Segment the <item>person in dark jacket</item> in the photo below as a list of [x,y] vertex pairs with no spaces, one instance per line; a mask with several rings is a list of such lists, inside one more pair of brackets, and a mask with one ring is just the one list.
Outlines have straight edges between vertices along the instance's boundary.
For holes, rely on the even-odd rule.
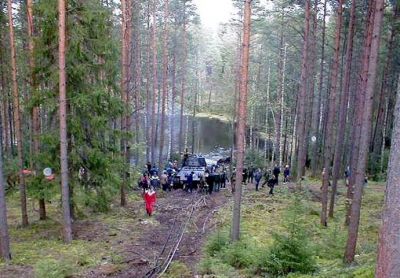
[[265,184],[266,185],[271,177],[271,169],[265,169],[264,174],[263,172],[264,183],[263,181],[262,186],[263,188]]
[[267,184],[270,189],[269,194],[270,195],[274,195],[273,190],[274,190],[274,186],[277,184],[277,180],[274,178],[270,178],[272,179],[269,179]]
[[248,175],[248,181],[251,183],[253,183],[254,173],[254,168],[252,166],[249,168]]
[[276,182],[276,185],[278,185],[279,181],[279,175],[281,171],[280,170],[279,166],[277,165],[276,164],[273,170],[273,174],[275,178]]
[[248,175],[248,171],[247,168],[244,168],[243,171],[243,181],[241,181],[245,184],[247,184]]
[[208,176],[206,176],[206,182],[208,186],[208,193],[211,195],[213,191],[214,187],[214,175],[212,174],[208,174]]
[[283,181],[284,183],[289,182],[290,170],[289,165],[286,165],[284,171],[284,181]]
[[185,178],[187,178],[186,183],[187,181],[187,192],[188,192],[192,193],[193,189],[193,178],[194,172],[192,172]]
[[262,176],[261,170],[259,169],[258,169],[255,174],[254,177],[256,185],[256,191],[260,190],[259,189],[259,184],[261,180]]

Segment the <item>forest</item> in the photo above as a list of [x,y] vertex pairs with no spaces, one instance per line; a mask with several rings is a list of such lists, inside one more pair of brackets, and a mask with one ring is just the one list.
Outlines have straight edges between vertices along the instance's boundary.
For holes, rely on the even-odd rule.
[[321,277],[400,278],[400,54],[400,0],[103,0],[0,0],[0,277],[165,277]]

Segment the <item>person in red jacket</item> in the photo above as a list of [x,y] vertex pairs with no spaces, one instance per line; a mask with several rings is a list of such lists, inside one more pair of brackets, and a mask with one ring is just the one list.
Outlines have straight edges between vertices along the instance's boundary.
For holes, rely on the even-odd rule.
[[154,187],[150,187],[150,188],[145,190],[144,197],[146,209],[147,214],[150,216],[152,215],[156,201],[156,193],[153,188]]

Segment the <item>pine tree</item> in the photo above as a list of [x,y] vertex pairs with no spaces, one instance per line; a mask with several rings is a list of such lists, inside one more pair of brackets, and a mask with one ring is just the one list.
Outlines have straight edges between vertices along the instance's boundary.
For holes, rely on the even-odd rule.
[[66,94],[67,96],[66,83],[66,8],[64,0],[58,0],[59,24],[59,99],[60,133],[60,142],[61,178],[62,199],[63,221],[63,235],[65,243],[70,243],[72,240],[72,235],[69,193],[69,184],[68,153],[67,128],[67,103]]
[[241,78],[239,96],[238,125],[236,132],[236,136],[237,140],[236,144],[237,150],[237,157],[236,180],[234,196],[233,218],[232,223],[232,232],[231,236],[233,241],[238,241],[240,236],[240,214],[242,190],[242,186],[244,158],[244,146],[246,126],[247,107],[247,103],[249,64],[250,40],[251,22],[251,4],[252,0],[246,0],[244,4],[243,38],[241,61]]

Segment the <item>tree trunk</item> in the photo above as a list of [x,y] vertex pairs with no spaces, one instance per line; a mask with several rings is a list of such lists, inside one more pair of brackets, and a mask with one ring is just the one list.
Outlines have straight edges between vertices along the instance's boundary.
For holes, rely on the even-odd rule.
[[[284,112],[285,104],[285,75],[286,67],[287,49],[287,45],[285,42],[283,56],[282,75],[281,79],[282,85],[281,84],[280,103],[280,124],[279,128],[280,132],[279,137],[279,161],[278,166],[283,166],[282,164],[284,148],[285,146],[282,145],[283,135]],[[287,124],[287,119],[286,122]]]
[[366,23],[368,25],[365,31],[364,38],[365,36],[364,47],[364,51],[362,61],[361,73],[358,81],[357,86],[355,97],[355,108],[354,117],[353,121],[354,123],[351,136],[352,147],[350,151],[350,169],[351,175],[350,177],[346,195],[347,199],[346,205],[347,207],[345,224],[348,225],[350,221],[351,209],[351,203],[353,198],[353,194],[355,179],[355,175],[354,175],[357,165],[359,149],[359,145],[361,130],[362,120],[364,108],[366,84],[367,84],[368,76],[369,59],[372,36],[373,26],[373,21],[375,9],[374,2],[372,2],[369,7]]
[[319,79],[319,86],[318,91],[317,98],[315,102],[315,109],[312,116],[312,134],[316,137],[316,141],[311,146],[311,158],[312,158],[311,162],[312,176],[315,177],[317,176],[318,154],[317,155],[318,144],[320,141],[320,134],[319,130],[321,125],[321,106],[323,86],[325,67],[325,52],[326,22],[327,4],[327,0],[325,0],[324,3],[323,19],[322,30],[322,40],[320,68]]
[[393,15],[391,19],[391,29],[388,41],[386,61],[384,64],[383,76],[381,85],[379,103],[378,110],[375,122],[375,126],[371,143],[373,152],[372,159],[374,161],[384,161],[381,152],[382,148],[384,149],[385,142],[384,137],[385,136],[384,132],[385,120],[387,113],[388,96],[390,88],[389,82],[390,78],[394,79],[393,72],[394,72],[393,67],[394,66],[393,51],[395,50],[396,42],[396,37],[398,34],[398,23],[400,19],[400,4],[398,1],[393,7]]
[[[129,89],[131,53],[131,36],[132,32],[131,11],[131,0],[122,0],[121,3],[121,27],[122,31],[121,54],[121,67],[122,71],[121,84],[121,97],[124,104],[124,114],[122,115],[121,124],[122,138],[121,142],[122,152],[123,159],[129,169],[130,158],[129,143],[127,138],[127,134],[130,130],[130,115],[129,108],[130,104]],[[123,179],[120,190],[120,204],[123,208],[126,206],[126,189],[128,186],[128,174],[129,176],[128,170],[124,170],[123,175]]]
[[242,190],[242,176],[244,160],[244,143],[246,128],[247,104],[248,80],[249,56],[251,20],[251,0],[245,0],[243,28],[242,60],[240,91],[239,92],[239,110],[238,117],[237,140],[236,144],[237,148],[237,161],[236,180],[234,198],[233,216],[232,225],[232,232],[231,236],[233,241],[238,241],[240,236],[240,213]]
[[153,92],[152,107],[152,111],[151,116],[152,114],[151,135],[151,163],[154,164],[155,162],[156,140],[156,124],[158,115],[156,115],[156,111],[158,98],[158,78],[157,69],[158,65],[157,60],[157,31],[156,4],[156,0],[153,0],[152,5],[152,37],[151,41],[152,59],[153,81]]
[[[34,37],[33,4],[33,0],[27,0],[27,12],[28,34],[29,62],[30,72],[30,79],[31,97],[34,97],[37,93],[37,85],[35,73],[34,48]],[[40,121],[39,106],[35,105],[32,109],[31,113],[32,121],[32,136],[33,142],[32,149],[32,153],[34,157],[38,156],[40,152],[40,144],[39,140],[40,132]],[[40,220],[46,220],[46,214],[45,201],[42,197],[39,200],[39,216]],[[40,169],[36,162],[34,163],[33,168],[38,173]],[[36,160],[31,161],[37,161]]]
[[346,62],[345,75],[342,93],[340,98],[338,128],[336,139],[334,159],[333,170],[333,175],[332,190],[330,202],[329,213],[329,217],[333,217],[334,213],[334,209],[336,193],[337,189],[337,183],[339,178],[339,174],[341,167],[341,163],[343,160],[343,155],[344,147],[343,140],[345,133],[347,113],[348,102],[350,91],[350,83],[352,63],[353,45],[354,34],[355,24],[356,0],[353,0],[350,14],[350,18],[348,34],[346,54]]
[[151,105],[150,107],[151,102],[150,81],[151,76],[150,72],[151,58],[151,51],[150,18],[151,13],[150,9],[151,1],[148,1],[147,14],[147,29],[148,33],[147,42],[148,42],[147,49],[147,54],[146,77],[146,104],[145,125],[146,147],[146,159],[149,163],[151,159],[151,150],[152,152],[151,145],[152,143],[150,118],[151,112]]
[[[142,78],[142,58],[141,51],[142,47],[141,36],[141,28],[137,27],[136,33],[135,44],[135,50],[136,52],[134,64],[135,66],[135,87],[134,98],[136,114],[134,119],[135,121],[135,138],[136,148],[135,153],[136,161],[136,165],[140,165],[140,152],[138,147],[140,143],[140,127],[142,108],[141,100]],[[141,17],[140,19],[141,11],[141,5],[140,1],[135,1],[134,4],[133,10],[136,10],[135,15],[135,26],[141,26]]]
[[304,39],[303,52],[302,65],[300,86],[299,101],[298,119],[297,123],[298,145],[297,168],[297,179],[300,184],[303,175],[306,159],[306,148],[307,144],[306,139],[305,120],[307,108],[306,110],[307,87],[308,67],[308,45],[309,41],[310,21],[310,0],[306,0],[305,7],[305,28]]
[[2,258],[6,261],[12,260],[11,259],[9,236],[7,218],[6,200],[5,195],[5,186],[6,184],[4,179],[3,170],[3,155],[1,147],[0,149],[0,246],[1,250],[0,250]]
[[357,239],[360,215],[362,196],[368,153],[371,130],[372,104],[373,96],[375,85],[377,66],[381,32],[381,27],[383,16],[384,4],[385,0],[376,0],[375,11],[373,22],[373,29],[369,64],[368,69],[368,79],[366,87],[366,91],[365,104],[362,122],[359,153],[359,157],[357,163],[357,167],[355,173],[355,184],[353,200],[351,208],[351,214],[348,232],[348,236],[345,255],[345,262],[350,263],[354,261]]
[[8,8],[9,26],[10,44],[11,56],[12,78],[13,93],[14,105],[14,118],[16,133],[16,139],[18,158],[19,185],[21,206],[22,220],[22,226],[28,226],[28,219],[26,197],[26,192],[25,179],[24,175],[22,171],[24,167],[24,162],[22,134],[21,115],[19,99],[18,85],[17,78],[17,68],[16,53],[13,20],[12,5],[12,1],[8,0]]
[[332,152],[334,141],[334,129],[336,113],[336,102],[337,88],[339,68],[339,60],[341,40],[341,36],[343,21],[343,0],[339,0],[337,11],[336,28],[333,62],[332,67],[331,86],[329,104],[328,109],[328,113],[327,124],[325,132],[326,136],[326,141],[324,149],[324,169],[323,173],[322,194],[321,203],[322,201],[321,222],[322,226],[327,226],[327,216],[328,194],[328,187],[330,175],[330,169],[333,151]]
[[400,167],[400,76],[399,74],[397,93],[397,102],[395,110],[395,125],[393,131],[387,183],[385,195],[385,205],[382,217],[383,222],[380,229],[377,264],[375,277],[379,278],[394,277],[400,277],[400,254],[398,251],[400,247],[400,214],[398,213],[399,209],[400,191],[399,189],[400,179],[399,171]]
[[[281,166],[281,155],[280,151],[281,149],[281,125],[283,118],[283,106],[284,108],[283,99],[284,98],[283,93],[284,88],[283,81],[283,66],[284,54],[283,56],[284,48],[283,25],[284,14],[284,10],[282,7],[281,16],[281,27],[280,36],[279,51],[278,72],[279,72],[277,92],[278,106],[278,110],[276,118],[275,128],[275,153],[274,162]],[[285,49],[286,51],[286,46]]]
[[166,103],[168,95],[168,38],[168,34],[169,28],[168,24],[169,10],[169,0],[166,0],[164,4],[165,5],[164,18],[164,27],[163,50],[163,77],[162,94],[161,117],[160,137],[159,152],[159,166],[162,167],[163,157],[164,140],[165,132],[165,123]]
[[176,149],[175,148],[175,123],[174,125],[175,120],[176,94],[176,45],[174,41],[173,59],[172,64],[173,62],[172,69],[172,88],[171,109],[171,117],[170,126],[171,146],[171,153],[173,154]]
[[183,139],[184,141],[183,134],[184,133],[183,124],[184,102],[186,82],[186,74],[187,52],[187,42],[186,17],[186,3],[184,0],[183,5],[184,3],[183,12],[183,28],[182,32],[183,48],[183,58],[181,70],[181,79],[182,77],[181,83],[180,108],[180,120],[179,141],[178,145],[179,144],[178,148],[180,153],[182,153]]
[[58,0],[59,24],[59,86],[59,94],[60,140],[60,149],[61,179],[63,218],[63,235],[65,243],[70,243],[72,239],[71,217],[70,212],[69,184],[68,161],[68,156],[67,149],[68,151],[67,130],[67,110],[66,87],[66,6],[65,0]]
[[268,118],[270,106],[270,101],[269,97],[270,91],[270,83],[271,67],[269,63],[268,68],[267,82],[266,95],[266,99],[265,118],[265,136],[264,149],[265,159],[267,162],[268,158],[268,147],[269,139],[268,141],[269,135],[268,137],[269,132],[268,125]]

